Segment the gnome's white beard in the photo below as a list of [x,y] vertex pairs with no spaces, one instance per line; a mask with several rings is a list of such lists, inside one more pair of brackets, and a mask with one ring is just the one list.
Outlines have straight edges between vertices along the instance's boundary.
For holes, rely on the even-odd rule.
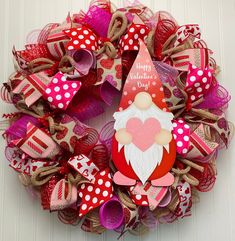
[[[155,143],[149,148],[145,151],[140,150],[137,146],[132,143],[124,145],[124,154],[128,165],[130,163],[135,173],[141,181],[144,184],[148,179],[151,175],[155,169],[162,161],[164,148],[169,152],[169,144],[162,146]],[[126,124],[129,119],[135,117],[139,118],[143,122],[149,118],[156,118],[160,122],[161,128],[167,130],[172,131],[173,127],[172,123],[173,115],[172,113],[166,112],[163,111],[153,104],[149,109],[144,111],[137,109],[135,105],[131,104],[126,110],[120,112],[116,112],[114,115],[115,120],[114,129],[117,131],[122,128],[126,128]],[[119,143],[118,146],[118,152],[122,149],[123,145]]]

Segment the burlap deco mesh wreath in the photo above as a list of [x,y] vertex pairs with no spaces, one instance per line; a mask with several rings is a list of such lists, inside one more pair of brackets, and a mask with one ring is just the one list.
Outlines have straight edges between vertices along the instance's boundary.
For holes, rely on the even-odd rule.
[[[126,232],[138,234],[154,228],[160,223],[169,223],[190,215],[192,204],[200,199],[197,193],[211,191],[216,179],[216,156],[222,148],[227,147],[232,136],[233,126],[226,120],[225,113],[231,95],[218,83],[219,68],[212,57],[213,53],[201,37],[201,31],[198,24],[179,25],[169,13],[162,11],[154,13],[147,7],[138,2],[119,8],[114,7],[109,0],[98,0],[91,3],[87,13],[81,11],[77,14],[69,15],[62,24],[50,23],[40,31],[34,31],[28,35],[25,49],[19,51],[13,48],[15,71],[3,85],[1,91],[1,96],[3,100],[14,105],[17,109],[14,113],[4,114],[2,125],[9,124],[3,133],[7,143],[5,152],[9,165],[18,173],[20,181],[30,192],[38,197],[44,210],[57,212],[60,220],[66,224],[74,225],[81,223],[82,230],[99,234],[108,229],[114,230],[122,235]],[[97,120],[98,116],[107,114],[107,109],[112,109],[113,113],[108,117],[109,121],[100,128],[88,124],[90,120]]]

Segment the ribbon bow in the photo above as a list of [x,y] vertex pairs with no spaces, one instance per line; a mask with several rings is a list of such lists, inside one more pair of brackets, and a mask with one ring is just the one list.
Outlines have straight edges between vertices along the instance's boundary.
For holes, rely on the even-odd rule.
[[203,102],[204,98],[203,98],[208,92],[210,88],[212,81],[212,75],[211,71],[207,68],[203,69],[190,65],[189,69],[189,73],[187,77],[186,86],[184,86],[179,80],[178,84],[171,85],[170,83],[165,83],[166,91],[172,92],[172,96],[168,94],[170,98],[166,100],[172,106],[168,108],[175,113],[175,117],[177,117],[185,111],[189,112],[201,117],[206,118],[213,120],[217,120],[218,116],[206,110],[202,109],[196,109],[195,107]]
[[109,24],[108,30],[107,37],[103,36],[102,37],[98,36],[91,30],[87,27],[86,26],[82,26],[77,28],[72,28],[64,31],[65,33],[70,39],[69,43],[67,45],[67,49],[69,50],[80,49],[85,49],[93,51],[98,51],[99,54],[105,52],[109,57],[113,58],[116,56],[117,52],[112,42],[116,40],[125,32],[127,24],[127,19],[125,15],[123,13],[119,12],[115,12],[112,16],[112,18]]
[[98,167],[94,163],[93,161],[88,158],[84,155],[80,155],[71,158],[68,163],[71,167],[83,176],[87,180],[83,183],[82,183],[78,192],[79,197],[82,199],[81,203],[81,207],[79,213],[79,217],[83,216],[91,210],[92,210],[99,206],[103,203],[109,200],[113,197],[113,193],[112,180],[109,168],[107,168],[104,170],[100,171]]
[[68,81],[66,76],[63,73],[59,72],[53,78],[45,90],[43,96],[50,104],[52,108],[57,108],[65,110],[73,98],[80,88],[81,86],[81,82],[79,81],[71,81],[73,80]]
[[74,178],[71,173],[65,176],[64,178],[60,179],[58,174],[64,175],[66,167],[62,166],[63,167],[55,167],[49,166],[47,167],[43,167],[39,168],[35,171],[31,177],[31,181],[32,185],[37,186],[41,186],[41,203],[44,209],[55,210],[62,210],[76,203],[77,199],[77,189],[76,185],[80,180],[82,176],[78,175]]

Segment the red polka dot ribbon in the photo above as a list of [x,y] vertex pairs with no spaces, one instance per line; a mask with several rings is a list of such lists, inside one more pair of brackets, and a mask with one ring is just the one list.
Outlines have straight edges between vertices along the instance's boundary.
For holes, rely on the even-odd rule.
[[[67,49],[69,50],[80,49],[85,49],[94,51],[98,50],[101,46],[103,42],[108,41],[110,40],[102,38],[101,38],[94,34],[93,31],[88,28],[84,26],[76,28],[72,28],[64,31],[66,35],[70,38],[70,40],[67,45]],[[139,40],[145,41],[150,31],[148,27],[146,25],[142,24],[136,24],[132,23],[128,29],[125,35],[122,36],[119,43],[120,48],[121,52],[123,52],[127,50],[138,50],[139,48]]]
[[190,128],[188,124],[182,119],[177,119],[173,121],[173,133],[172,131],[175,141],[176,141],[177,151],[178,154],[184,155],[188,152],[190,144]]
[[119,43],[121,51],[123,52],[127,50],[138,50],[139,48],[139,40],[140,38],[143,42],[146,39],[150,31],[149,29],[146,25],[142,24],[136,24],[132,23],[128,29],[126,34],[122,36]]
[[81,26],[83,27],[73,28],[64,31],[66,34],[70,39],[70,40],[67,45],[67,49],[70,50],[79,49],[83,49],[95,51],[98,50],[98,39],[97,35],[93,33],[94,32],[85,26]]
[[84,183],[82,184],[78,194],[81,199],[82,199],[81,206],[79,213],[79,216],[83,216],[91,210],[92,210],[111,199],[113,197],[113,193],[112,180],[110,173],[110,170],[107,168],[97,174],[91,183]]
[[188,98],[189,103],[190,102],[193,102],[199,99],[205,95],[208,91],[210,88],[212,80],[212,73],[207,66],[205,69],[198,68],[195,66],[191,64],[189,66],[189,72],[186,80],[186,84],[185,91],[187,92],[189,100]]
[[81,86],[81,82],[79,81],[74,81],[70,80],[68,81],[66,76],[63,73],[59,72],[54,77],[50,83],[47,87],[43,95],[43,96],[50,104],[52,108],[57,108],[65,110],[73,98],[80,88]]
[[81,156],[71,158],[68,163],[75,170],[86,178],[88,182],[82,184],[78,192],[78,194],[81,199],[81,204],[79,214],[80,217],[85,215],[85,214],[99,206],[103,203],[109,200],[113,197],[113,193],[112,180],[109,168],[104,169],[106,170],[99,171],[98,168],[93,161],[88,158],[84,155],[79,155]]

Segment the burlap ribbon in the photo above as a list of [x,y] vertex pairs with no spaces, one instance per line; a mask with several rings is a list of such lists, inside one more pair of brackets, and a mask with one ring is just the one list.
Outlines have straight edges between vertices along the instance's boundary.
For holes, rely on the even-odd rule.
[[[50,180],[52,176],[58,173],[62,170],[63,167],[58,167],[51,166],[47,167],[41,167],[36,170],[31,177],[31,183],[29,183],[35,187],[39,187],[45,184]],[[67,177],[68,183],[68,192],[67,199],[70,200],[72,192],[72,185],[74,185],[76,186],[84,182],[86,180],[82,180],[84,179],[78,172],[75,176],[71,173],[68,173]]]
[[198,164],[195,163],[187,159],[179,158],[177,160],[183,163],[186,167],[183,169],[176,168],[172,168],[171,170],[175,175],[175,180],[172,186],[175,189],[177,186],[178,182],[182,179],[186,181],[193,186],[195,186],[199,185],[199,181],[195,177],[190,174],[189,173],[191,169],[192,168],[193,168],[201,172],[205,171],[204,170],[204,168]]
[[28,64],[28,68],[30,72],[34,73],[49,69],[53,68],[57,63],[58,65],[58,70],[64,73],[68,73],[74,70],[75,60],[74,62],[73,58],[68,55],[66,55],[61,58],[60,62],[57,62],[47,58],[38,58],[33,60]]
[[42,106],[39,102],[37,105],[33,105],[29,108],[24,102],[23,100],[17,102],[16,106],[20,112],[25,114],[30,115],[36,118],[43,118],[48,121],[49,129],[50,133],[53,135],[56,131],[60,131],[63,130],[64,127],[63,126],[58,124],[54,122],[54,120],[52,116],[46,116],[43,110],[43,104]]
[[112,16],[112,18],[110,22],[108,30],[107,39],[104,43],[102,48],[100,48],[97,52],[98,55],[102,53],[106,53],[110,58],[115,58],[117,54],[117,51],[115,47],[112,42],[116,41],[121,35],[125,32],[128,25],[128,21],[125,15],[119,11],[116,11]]
[[[170,111],[174,113],[175,118],[177,118],[183,114],[185,111],[185,113],[189,113],[200,117],[205,118],[212,120],[217,121],[219,117],[205,109],[200,109],[194,108],[204,101],[204,98],[202,97],[194,102],[188,101],[189,99],[187,92],[184,89],[184,85],[181,80],[181,75],[179,75],[174,86],[169,85],[171,84],[166,83],[164,84],[167,89],[171,92],[171,96],[168,100],[166,97],[168,103],[172,103],[172,106],[168,107]],[[178,92],[179,90],[182,95],[182,97],[176,97],[173,93],[177,90]]]

